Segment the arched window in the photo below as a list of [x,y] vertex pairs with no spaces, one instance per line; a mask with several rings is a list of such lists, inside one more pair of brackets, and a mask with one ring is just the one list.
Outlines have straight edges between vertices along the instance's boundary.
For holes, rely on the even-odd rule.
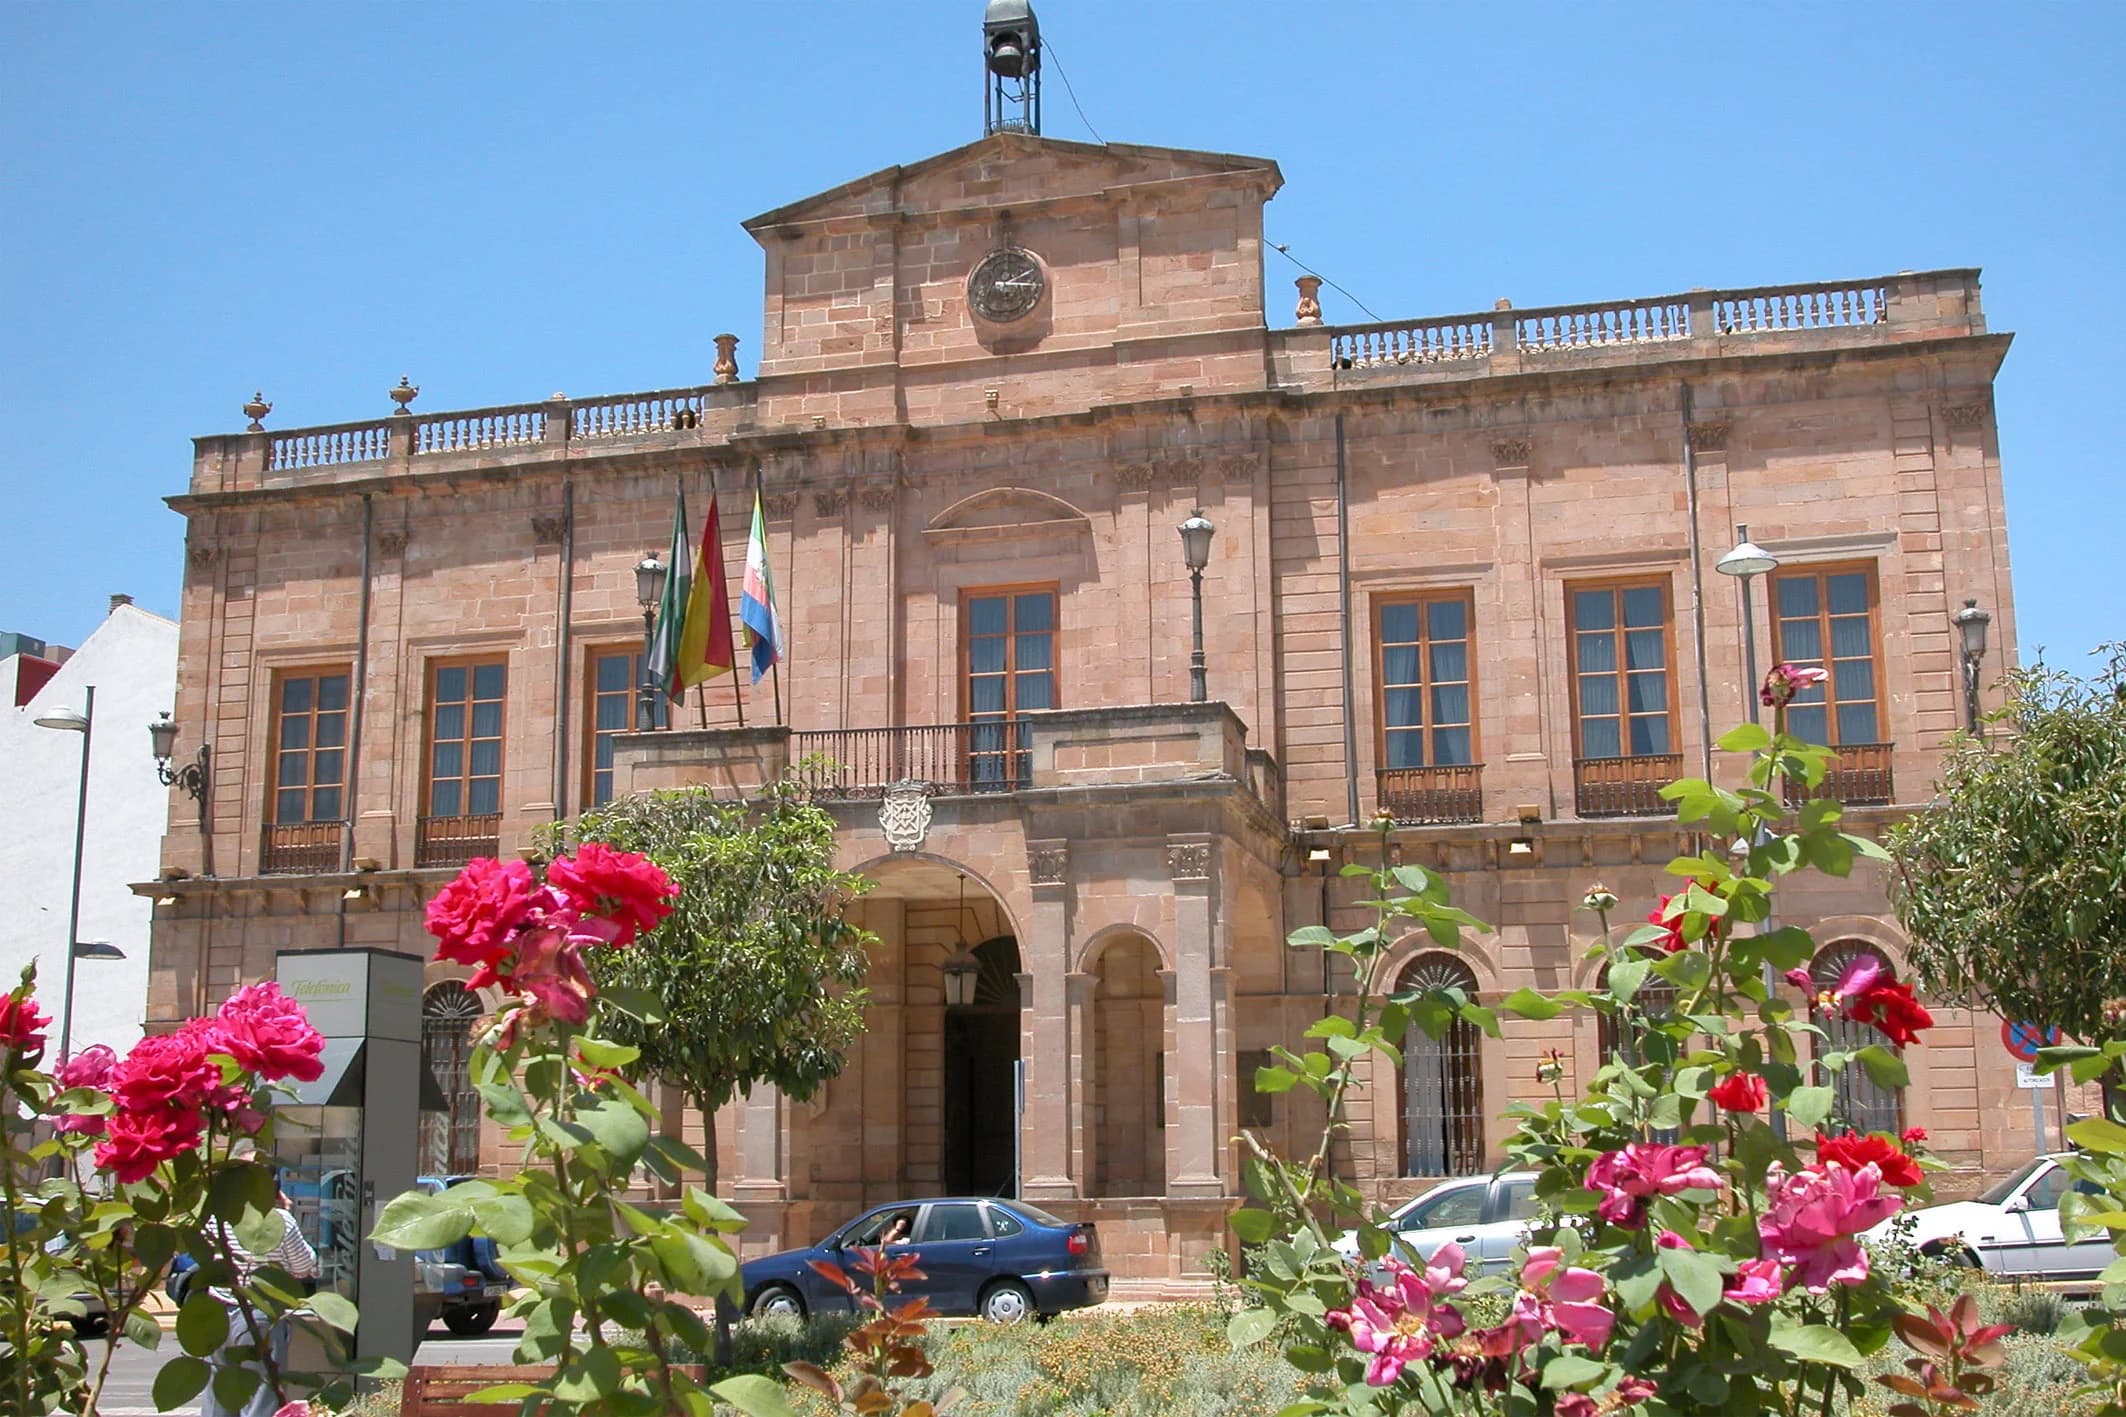
[[469,1058],[472,1047],[472,1026],[485,1012],[477,996],[457,982],[445,982],[427,991],[423,1003],[423,1061],[450,1108],[449,1113],[421,1112],[419,1164],[423,1175],[460,1175],[475,1172],[479,1164],[479,1098],[470,1081]]
[[[1679,1002],[1678,990],[1672,982],[1658,974],[1648,973],[1633,997],[1632,1004],[1642,1015],[1656,1017],[1674,1012]],[[1606,1063],[1616,1054],[1625,1037],[1619,1033],[1617,1016],[1606,1012],[1597,1012],[1598,1049],[1602,1062]],[[1597,988],[1606,988],[1609,966],[1605,964],[1598,979]],[[1638,1054],[1634,1038],[1634,1061],[1645,1061]]]
[[[1897,1133],[1903,1128],[1901,1093],[1878,1085],[1859,1064],[1853,1062],[1828,1079],[1835,1096],[1834,1112],[1823,1128],[1828,1132],[1856,1131]],[[1892,965],[1881,951],[1865,943],[1848,940],[1820,950],[1809,968],[1812,982],[1819,992],[1834,989],[1842,973],[1857,958],[1870,955],[1879,962],[1886,976],[1895,978]],[[1826,1033],[1819,1047],[1823,1051],[1849,1051],[1872,1043],[1889,1046],[1881,1033],[1869,1025],[1846,1019],[1837,1013],[1824,1010],[1811,1001],[1811,1020]]]
[[[1456,1019],[1438,1040],[1413,1025],[1407,1033],[1404,1052],[1402,1121],[1404,1174],[1415,1176],[1456,1176],[1481,1174],[1485,1170],[1478,1028],[1465,1020]],[[1398,979],[1397,992],[1453,987],[1474,998],[1479,983],[1464,961],[1443,953],[1426,953],[1409,962]]]

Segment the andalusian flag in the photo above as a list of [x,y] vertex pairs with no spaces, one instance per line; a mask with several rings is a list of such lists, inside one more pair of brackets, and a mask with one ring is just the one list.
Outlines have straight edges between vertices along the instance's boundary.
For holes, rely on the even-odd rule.
[[683,488],[676,493],[675,512],[665,580],[651,642],[644,677],[675,701],[683,696],[685,686],[679,676],[682,624],[691,589],[690,560],[686,537]]
[[675,681],[671,697],[680,698],[686,688],[731,671],[736,663],[722,551],[717,501],[713,492],[690,585],[685,591],[684,616],[678,642]]
[[751,649],[754,682],[758,682],[774,664],[779,664],[785,657],[784,631],[776,607],[766,542],[764,513],[760,494],[756,488],[742,590],[741,613]]

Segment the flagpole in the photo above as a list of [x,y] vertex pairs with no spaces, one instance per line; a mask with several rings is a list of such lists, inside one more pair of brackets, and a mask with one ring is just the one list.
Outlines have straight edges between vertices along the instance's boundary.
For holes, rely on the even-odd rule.
[[[771,660],[771,682],[773,690],[774,704],[777,725],[782,727],[785,723],[781,696],[779,666],[784,645],[777,643],[775,656]],[[760,467],[756,462],[754,472],[756,504],[762,504],[762,477]],[[763,554],[772,565],[771,555],[765,539],[765,529],[763,525]],[[771,598],[771,614],[774,609]]]
[[[730,675],[738,728],[743,730],[745,726],[744,708],[740,683],[739,658],[736,647],[740,640],[734,633]],[[712,503],[717,502],[720,490],[716,465],[712,463],[709,470]],[[719,543],[715,550],[720,566],[725,566],[721,541],[721,521],[719,508],[718,526],[719,532]],[[725,610],[726,615],[733,613],[737,605],[727,603]],[[703,700],[704,727],[706,725],[706,699],[704,686]],[[743,566],[740,571],[742,584]]]

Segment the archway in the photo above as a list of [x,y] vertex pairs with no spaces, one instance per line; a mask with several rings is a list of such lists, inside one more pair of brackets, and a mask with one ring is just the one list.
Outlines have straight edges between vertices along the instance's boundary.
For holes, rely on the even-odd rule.
[[1092,1037],[1095,1160],[1093,1194],[1110,1197],[1159,1195],[1165,1191],[1164,1076],[1164,988],[1159,976],[1160,958],[1155,946],[1142,936],[1130,935],[1115,939],[1102,950],[1096,963]]
[[422,1110],[419,1115],[419,1165],[422,1175],[462,1175],[478,1171],[480,1100],[470,1081],[469,1066],[473,1024],[486,1012],[476,995],[457,982],[445,982],[428,989],[423,997],[422,1061],[451,1109],[446,1113]]
[[[1901,1090],[1880,1086],[1856,1061],[1826,1080],[1834,1090],[1834,1110],[1824,1129],[1897,1134],[1902,1130],[1903,1105]],[[1869,956],[1878,962],[1885,978],[1895,979],[1894,965],[1883,951],[1863,941],[1845,940],[1819,950],[1810,965],[1810,980],[1819,994],[1834,990],[1842,974],[1856,959]],[[1889,1046],[1874,1027],[1845,1018],[1840,1012],[1822,1009],[1811,999],[1811,1021],[1825,1031],[1817,1046],[1818,1052],[1846,1051],[1874,1044]]]
[[[1484,1172],[1483,1108],[1479,1050],[1481,1036],[1475,1025],[1457,1017],[1437,1040],[1413,1025],[1406,1035],[1401,1095],[1402,1174],[1413,1176],[1467,1176]],[[1467,964],[1452,955],[1430,951],[1411,960],[1397,979],[1397,992],[1455,987],[1474,999],[1479,983]]]
[[1015,938],[1005,934],[986,940],[971,951],[977,964],[971,1003],[945,1005],[943,1036],[943,1181],[948,1194],[1015,1196],[1018,1179],[1018,1067],[1021,1033],[1019,988],[1020,958]]

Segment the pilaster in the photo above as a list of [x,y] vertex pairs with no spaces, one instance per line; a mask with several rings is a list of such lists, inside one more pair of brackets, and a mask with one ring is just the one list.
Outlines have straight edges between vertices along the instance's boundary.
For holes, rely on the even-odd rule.
[[1214,839],[1205,834],[1169,835],[1166,855],[1173,880],[1175,927],[1174,1049],[1171,1056],[1175,1091],[1175,1149],[1167,1187],[1168,1196],[1208,1196],[1224,1194],[1220,1116],[1219,1006],[1215,996],[1225,984],[1215,959],[1216,895]]
[[1021,1056],[1026,1057],[1026,1105],[1022,1125],[1022,1194],[1031,1199],[1068,1199],[1080,1194],[1073,1175],[1072,1038],[1073,1010],[1069,1002],[1070,922],[1067,843],[1059,838],[1028,842],[1030,889],[1033,900],[1024,959],[1029,985]]

